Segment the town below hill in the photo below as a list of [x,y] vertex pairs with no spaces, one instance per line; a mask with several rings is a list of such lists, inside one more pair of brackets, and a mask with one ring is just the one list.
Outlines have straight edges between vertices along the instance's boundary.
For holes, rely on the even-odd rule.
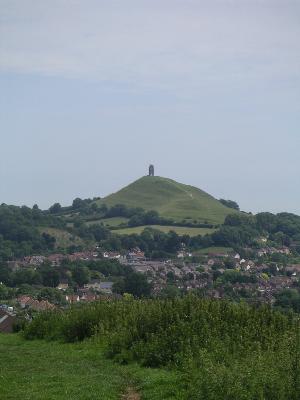
[[[213,224],[207,219],[180,220],[160,215],[158,211],[130,207],[125,204],[107,205],[96,198],[83,200],[76,198],[70,207],[61,207],[57,202],[47,210],[41,210],[36,205],[32,208],[0,205],[0,301],[2,312],[6,312],[13,323],[32,318],[35,312],[53,307],[64,308],[70,304],[105,299],[115,299],[121,296],[175,298],[191,291],[202,297],[231,299],[236,302],[245,301],[252,304],[267,303],[278,308],[300,311],[300,217],[289,213],[272,214],[264,213],[253,215],[240,212],[236,202],[222,200],[219,210],[226,211],[223,223]],[[163,189],[170,186],[178,195],[178,202],[186,201],[186,194],[182,197],[188,187],[163,178],[145,177],[121,191],[122,199],[132,193],[132,188],[157,185],[161,189],[160,202],[168,197]],[[215,205],[216,200],[200,191],[199,196],[209,200],[205,203]],[[139,233],[129,230],[139,228]]]
[[97,245],[93,250],[77,252],[70,254],[54,253],[48,256],[38,255],[29,256],[2,264],[0,271],[1,275],[0,296],[2,303],[0,307],[3,313],[9,317],[10,324],[0,320],[0,331],[12,331],[23,322],[34,317],[35,313],[56,308],[66,308],[69,304],[119,299],[123,296],[169,298],[180,297],[187,293],[193,293],[201,297],[230,300],[239,302],[244,300],[250,304],[259,304],[266,303],[281,309],[292,309],[300,313],[300,260],[287,246],[275,247],[263,247],[256,249],[244,248],[240,254],[227,247],[213,247],[191,252],[184,243],[171,259],[149,259],[141,249],[137,247],[126,252],[101,250]]

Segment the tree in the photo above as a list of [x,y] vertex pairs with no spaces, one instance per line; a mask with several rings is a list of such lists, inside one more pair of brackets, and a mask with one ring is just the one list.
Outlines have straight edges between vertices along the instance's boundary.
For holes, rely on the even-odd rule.
[[122,294],[127,293],[131,294],[136,297],[149,297],[152,289],[152,285],[148,282],[146,277],[142,274],[134,272],[131,272],[126,275],[124,279],[120,279],[114,284],[113,291],[116,293]]
[[31,268],[27,268],[29,269],[20,269],[14,273],[14,276],[12,277],[14,286],[18,286],[22,284],[27,284],[32,285],[37,284],[41,284],[41,277],[40,273]]
[[173,299],[179,297],[180,297],[181,293],[180,289],[174,285],[168,285],[160,291],[159,296],[160,298],[164,298]]
[[299,292],[295,289],[284,289],[276,295],[276,299],[275,306],[284,308],[288,309],[292,309],[296,312],[300,313],[300,296]]
[[11,283],[11,272],[7,265],[1,265],[0,263],[0,283],[2,283],[8,285]]
[[92,203],[90,207],[90,208],[92,211],[92,212],[96,213],[97,212],[99,208],[97,204],[96,203]]
[[237,202],[230,200],[220,199],[219,201],[224,205],[229,208],[231,208],[236,210],[240,210],[240,208]]
[[48,234],[49,233],[44,232],[43,234],[42,232],[42,237],[45,242],[46,248],[48,248],[52,250],[54,249],[56,241],[56,239],[55,237]]
[[86,267],[76,266],[72,273],[72,277],[74,281],[78,284],[79,287],[83,287],[82,286],[90,281],[90,272],[88,268]]
[[233,269],[235,267],[235,263],[234,259],[227,257],[226,259],[225,257],[224,263],[225,267],[229,269]]
[[83,200],[78,197],[77,198],[73,200],[72,206],[73,210],[77,210],[83,207],[84,205],[84,200]]
[[176,232],[172,231],[171,231],[167,234],[167,238],[165,247],[165,251],[172,253],[174,253],[179,250],[181,245],[181,241],[180,238]]
[[5,286],[6,285],[0,283],[0,301],[3,300],[9,299],[12,291],[13,290],[9,288]]
[[175,275],[173,271],[169,271],[166,275],[168,283],[169,282],[170,283],[175,281]]
[[56,214],[60,212],[62,208],[60,204],[61,203],[56,203],[52,205],[49,209],[50,213],[52,214]]
[[50,302],[50,303],[59,304],[65,304],[65,301],[64,296],[59,289],[51,288],[47,287],[40,290],[37,297],[38,297],[38,300],[46,300]]
[[44,286],[53,287],[57,287],[60,279],[58,271],[57,271],[52,267],[45,265],[47,266],[43,266],[40,271],[41,272],[42,280]]

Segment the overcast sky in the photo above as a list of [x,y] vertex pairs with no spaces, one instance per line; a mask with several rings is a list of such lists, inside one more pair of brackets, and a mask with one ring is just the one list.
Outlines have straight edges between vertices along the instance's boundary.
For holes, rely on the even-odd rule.
[[199,187],[215,196],[236,200],[245,211],[300,212],[300,0],[15,0],[0,0],[0,203],[32,205],[37,202],[44,209],[57,201],[67,206],[76,197],[105,196],[147,173],[148,163],[155,163],[156,174]]

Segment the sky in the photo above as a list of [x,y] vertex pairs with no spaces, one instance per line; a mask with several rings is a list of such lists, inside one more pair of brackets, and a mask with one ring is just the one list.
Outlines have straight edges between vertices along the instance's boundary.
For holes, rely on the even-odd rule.
[[266,211],[275,212],[287,211],[300,214],[300,0],[293,0],[4,0],[0,0],[0,203],[32,206],[35,202],[42,208],[47,208],[56,201],[68,206],[75,197],[85,198],[106,195],[115,191],[146,174],[150,163],[155,164],[156,174],[201,188],[216,197],[236,200],[243,210],[254,212]]

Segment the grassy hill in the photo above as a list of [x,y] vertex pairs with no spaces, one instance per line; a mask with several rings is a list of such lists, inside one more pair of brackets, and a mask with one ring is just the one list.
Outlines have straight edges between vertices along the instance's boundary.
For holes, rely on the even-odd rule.
[[155,210],[163,217],[170,218],[178,222],[186,221],[187,222],[219,224],[223,223],[225,218],[228,214],[238,212],[234,210],[226,207],[213,197],[207,193],[195,187],[179,183],[173,180],[166,178],[145,176],[132,183],[119,191],[108,196],[98,201],[98,204],[105,204],[109,207],[119,204],[123,204],[129,207],[140,207],[146,210]]

